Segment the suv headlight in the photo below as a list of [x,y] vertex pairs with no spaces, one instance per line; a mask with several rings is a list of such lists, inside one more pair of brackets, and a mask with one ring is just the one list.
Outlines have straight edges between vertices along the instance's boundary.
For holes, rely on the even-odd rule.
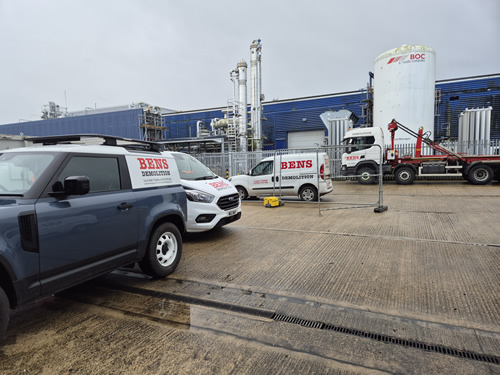
[[207,203],[211,203],[215,197],[213,195],[197,190],[185,190],[186,194],[188,200],[195,202]]

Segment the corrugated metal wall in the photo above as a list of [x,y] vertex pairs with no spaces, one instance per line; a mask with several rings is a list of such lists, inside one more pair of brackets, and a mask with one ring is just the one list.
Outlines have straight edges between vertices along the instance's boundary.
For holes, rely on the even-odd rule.
[[169,129],[166,131],[167,139],[186,138],[196,137],[197,125],[197,121],[202,121],[205,128],[211,130],[210,124],[212,119],[217,118],[223,118],[224,115],[221,109],[206,109],[208,110],[202,111],[179,113],[179,112],[171,114],[165,116],[166,121],[165,124]]
[[35,121],[4,125],[0,126],[0,134],[9,134],[18,135],[22,133],[27,136],[42,136],[72,134],[100,134],[117,136],[136,139],[141,139],[141,130],[139,126],[139,115],[143,109],[132,109],[129,110],[99,114]]
[[[263,122],[264,150],[287,148],[287,133],[293,131],[316,130],[324,129],[327,136],[326,128],[320,118],[320,114],[326,111],[335,111],[346,108],[360,118],[357,125],[363,125],[362,108],[367,97],[366,92],[354,91],[352,92],[269,102],[264,103]],[[467,108],[493,107],[491,121],[491,139],[500,139],[500,74],[495,75],[440,81],[436,82],[436,88],[440,93],[441,100],[436,108],[435,127],[434,133],[436,139],[456,139],[458,135],[458,122],[460,114]],[[125,111],[31,122],[25,122],[0,126],[0,134],[50,135],[80,133],[97,133],[141,139],[138,117],[140,109],[132,109]],[[198,121],[203,121],[205,127],[210,130],[210,123],[213,118],[224,118],[223,108],[210,109],[185,112],[175,112],[165,116],[165,124],[168,128],[164,134],[166,139],[187,138],[196,136],[196,125]]]
[[465,109],[493,107],[491,122],[491,139],[496,139],[500,138],[500,76],[496,75],[488,78],[482,78],[446,81],[440,81],[436,82],[436,89],[441,90],[441,102],[437,107],[438,115],[435,120],[435,138],[437,139],[450,137],[455,140],[458,136],[458,124],[460,115]]
[[[359,91],[340,94],[328,95],[271,102],[264,103],[262,127],[262,133],[264,137],[264,150],[287,148],[287,133],[293,131],[317,130],[324,129],[327,136],[326,128],[319,117],[321,113],[329,110],[336,111],[342,109],[348,109],[360,118],[357,125],[363,125],[362,106],[366,98],[366,92]],[[491,125],[491,139],[500,139],[500,75],[496,75],[476,77],[464,79],[436,81],[436,89],[440,91],[441,99],[436,108],[435,127],[434,132],[436,140],[449,138],[456,139],[458,135],[458,122],[460,114],[467,108],[487,107],[493,106]],[[212,110],[181,113],[173,113],[166,116],[166,124],[169,128],[169,138],[180,138],[194,136],[196,127],[196,122],[201,119],[207,127],[213,117],[223,118],[222,110]]]
[[282,102],[268,103],[264,103],[263,135],[268,139],[264,139],[264,149],[280,149],[287,148],[287,133],[295,131],[320,130],[324,130],[327,136],[327,130],[320,117],[323,112],[330,111],[336,111],[342,109],[348,109],[361,119],[357,125],[363,124],[361,104],[362,106],[362,100],[366,98],[366,93],[358,92],[349,94],[324,97],[318,97],[306,99]]
[[[361,118],[361,111],[362,100],[366,98],[366,93],[358,92],[352,92],[343,94],[270,102],[264,104],[262,127],[262,133],[265,138],[263,143],[266,150],[287,148],[287,132],[292,131],[317,130],[324,129],[326,134],[326,129],[320,117],[321,113],[330,110],[348,109],[357,116]],[[167,132],[169,139],[195,137],[197,121],[203,121],[206,128],[210,129],[211,119],[225,117],[221,109],[210,109],[212,110],[181,113],[174,113],[166,115],[166,125],[169,129]],[[362,120],[358,124],[363,124]]]

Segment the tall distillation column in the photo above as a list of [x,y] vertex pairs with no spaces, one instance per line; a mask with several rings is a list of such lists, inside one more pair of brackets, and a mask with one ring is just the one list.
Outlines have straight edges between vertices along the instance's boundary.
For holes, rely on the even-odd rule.
[[247,72],[246,74],[247,67],[247,63],[242,59],[237,65],[238,73],[239,95],[238,103],[239,105],[239,149],[239,151],[247,152],[247,124],[248,120],[247,109]]
[[253,133],[253,137],[255,141],[255,151],[262,151],[262,101],[264,97],[262,93],[262,84],[261,61],[262,50],[261,40],[259,39],[253,41],[250,47],[250,61],[251,93],[251,128]]

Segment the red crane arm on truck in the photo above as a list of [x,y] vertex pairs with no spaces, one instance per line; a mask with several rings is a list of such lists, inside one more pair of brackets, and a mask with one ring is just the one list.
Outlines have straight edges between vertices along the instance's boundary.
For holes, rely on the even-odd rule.
[[391,147],[394,151],[394,142],[395,132],[398,128],[403,130],[417,139],[417,147],[416,145],[417,155],[415,156],[419,157],[421,150],[421,143],[423,142],[429,146],[433,149],[443,154],[451,156],[457,158],[461,160],[465,160],[464,157],[442,146],[435,142],[430,140],[426,135],[422,134],[423,129],[421,126],[418,133],[417,133],[400,123],[394,119],[388,124],[388,129],[391,134]]

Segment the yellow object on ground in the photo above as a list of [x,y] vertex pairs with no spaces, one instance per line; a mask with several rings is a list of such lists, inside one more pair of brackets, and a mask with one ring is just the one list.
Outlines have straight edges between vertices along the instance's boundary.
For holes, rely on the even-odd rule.
[[264,199],[264,206],[267,207],[275,207],[280,206],[280,203],[279,198],[275,197],[267,197],[265,198]]

